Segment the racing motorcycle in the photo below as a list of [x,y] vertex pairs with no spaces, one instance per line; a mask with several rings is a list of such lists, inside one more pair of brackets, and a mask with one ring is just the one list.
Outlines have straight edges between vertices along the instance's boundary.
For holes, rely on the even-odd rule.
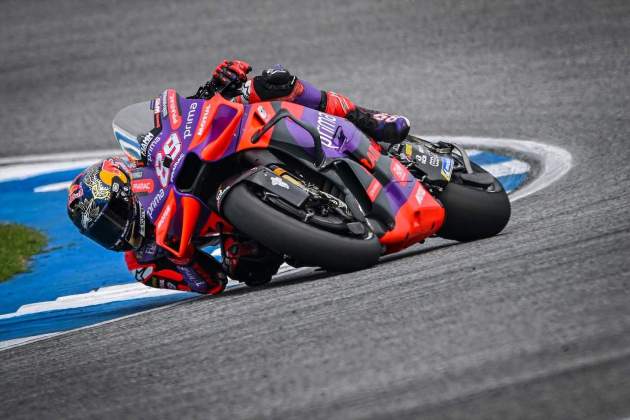
[[498,180],[470,160],[462,147],[448,142],[431,142],[411,135],[402,143],[384,147],[369,138],[347,120],[288,102],[264,102],[245,105],[229,101],[218,94],[208,100],[184,99],[174,90],[168,89],[149,103],[136,104],[122,110],[114,121],[114,132],[128,158],[138,165],[133,172],[132,188],[155,227],[157,243],[177,257],[182,256],[191,243],[197,246],[210,243],[223,233],[237,234],[255,240],[284,258],[291,265],[317,266],[333,271],[352,271],[372,266],[382,255],[396,252],[433,236],[462,241],[469,241],[496,235],[504,228],[510,218],[510,204],[506,193]]

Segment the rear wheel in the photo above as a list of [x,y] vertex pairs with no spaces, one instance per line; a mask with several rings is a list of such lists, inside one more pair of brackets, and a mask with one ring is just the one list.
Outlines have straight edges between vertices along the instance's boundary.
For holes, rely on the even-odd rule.
[[436,196],[444,206],[446,213],[446,218],[444,223],[437,235],[444,238],[462,241],[470,241],[494,236],[503,230],[510,218],[511,208],[508,196],[498,180],[479,166],[472,163],[474,174],[459,173],[454,172],[452,181]]
[[298,219],[263,200],[249,183],[244,182],[234,186],[223,200],[222,209],[226,217],[238,230],[279,254],[289,256],[303,265],[318,266],[331,271],[353,271],[375,265],[381,253],[381,246],[376,236],[370,233],[364,238],[351,237],[325,230]]

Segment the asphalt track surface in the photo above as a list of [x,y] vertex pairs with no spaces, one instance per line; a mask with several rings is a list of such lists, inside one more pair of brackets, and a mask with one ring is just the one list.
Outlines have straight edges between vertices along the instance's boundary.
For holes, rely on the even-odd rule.
[[189,93],[204,79],[210,65],[233,55],[252,61],[258,70],[280,61],[303,78],[350,95],[359,103],[410,116],[419,133],[536,139],[572,152],[575,166],[566,177],[546,189],[514,203],[512,221],[499,237],[465,244],[435,240],[388,258],[375,268],[344,275],[310,272],[288,275],[266,289],[233,291],[218,298],[205,298],[9,350],[0,354],[0,418],[176,418],[621,418],[630,416],[630,223],[629,157],[630,61],[630,1],[442,1],[427,2],[364,2],[341,5],[331,1],[244,2],[119,2],[51,1],[3,1],[0,7],[1,156],[114,147],[109,121],[118,109],[156,94],[168,85]]

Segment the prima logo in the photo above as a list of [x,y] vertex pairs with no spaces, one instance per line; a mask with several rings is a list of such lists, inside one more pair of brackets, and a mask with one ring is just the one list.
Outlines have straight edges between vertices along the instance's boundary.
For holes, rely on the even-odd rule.
[[325,113],[319,112],[317,122],[317,129],[320,135],[321,141],[324,146],[335,149],[340,148],[334,144],[333,141],[334,136],[337,129],[337,118],[331,115]]
[[151,219],[153,215],[153,213],[157,207],[161,202],[164,199],[165,193],[164,189],[162,188],[156,194],[153,198],[147,209],[147,214],[148,214]]
[[184,139],[186,139],[192,136],[192,124],[195,117],[197,107],[197,103],[193,102],[190,107],[189,111],[187,115],[185,127],[183,137],[184,135]]

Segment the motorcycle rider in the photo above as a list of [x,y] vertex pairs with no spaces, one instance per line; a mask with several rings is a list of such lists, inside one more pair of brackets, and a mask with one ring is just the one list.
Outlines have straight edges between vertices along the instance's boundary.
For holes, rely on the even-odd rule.
[[[131,171],[135,168],[121,159],[113,157],[93,165],[77,176],[70,186],[67,205],[68,215],[80,232],[107,249],[125,252],[125,261],[137,280],[148,286],[209,294],[217,294],[224,290],[228,276],[251,285],[264,284],[276,273],[283,259],[254,241],[228,234],[221,235],[222,265],[206,253],[192,245],[183,258],[177,258],[156,244],[154,227],[149,223],[143,208],[131,190]],[[377,141],[392,144],[402,142],[409,132],[409,121],[404,117],[379,112],[356,106],[348,97],[329,91],[320,91],[311,84],[292,75],[279,64],[248,81],[247,74],[253,69],[247,62],[236,60],[225,60],[216,67],[210,80],[204,85],[190,99],[208,99],[217,94],[241,103],[251,103],[273,100],[291,101],[304,106],[348,119],[366,134]]]

